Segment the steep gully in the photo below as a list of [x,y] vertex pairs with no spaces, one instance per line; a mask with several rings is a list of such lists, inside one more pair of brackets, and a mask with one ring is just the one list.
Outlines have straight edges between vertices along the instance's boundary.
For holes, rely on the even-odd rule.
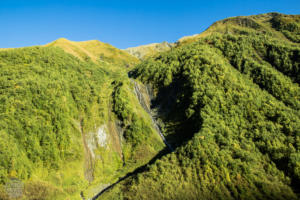
[[[134,84],[134,90],[136,95],[138,99],[140,104],[148,114],[150,117],[152,121],[153,126],[156,130],[159,135],[162,139],[163,141],[170,150],[173,151],[173,149],[169,143],[167,141],[161,131],[161,129],[158,124],[155,118],[154,119],[154,114],[151,110],[147,105],[144,97],[140,89],[140,87],[138,83],[132,79],[131,80]],[[148,87],[145,87],[146,89],[147,96],[150,96],[149,92],[147,88]]]
[[[142,166],[120,178],[119,179],[119,180],[112,184],[106,187],[102,190],[96,195],[89,200],[95,200],[99,198],[103,193],[112,188],[117,184],[120,182],[133,175],[141,172],[145,169],[148,164],[152,164],[153,163],[164,155],[169,152],[173,152],[174,150],[170,144],[167,141],[161,131],[161,129],[155,118],[155,115],[147,105],[146,101],[143,94],[142,95],[141,89],[139,85],[135,80],[131,79],[131,81],[134,85],[134,90],[136,97],[137,97],[140,104],[150,117],[152,121],[152,124],[158,134],[165,144],[167,146],[168,150],[166,150],[166,149],[162,151],[156,156],[147,164],[144,166]],[[149,91],[148,91],[147,87],[145,87],[146,91],[146,95],[150,97]]]

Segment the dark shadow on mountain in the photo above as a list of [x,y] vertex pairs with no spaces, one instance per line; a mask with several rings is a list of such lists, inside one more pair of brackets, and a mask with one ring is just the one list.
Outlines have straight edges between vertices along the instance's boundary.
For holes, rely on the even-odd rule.
[[165,87],[161,87],[158,92],[156,98],[152,100],[151,105],[151,109],[156,110],[157,114],[157,118],[161,120],[164,131],[167,135],[165,136],[168,142],[172,145],[174,149],[190,140],[200,129],[202,125],[202,119],[200,115],[200,111],[202,106],[195,107],[192,114],[188,117],[186,111],[191,103],[191,97],[193,92],[191,88],[187,87],[185,83],[187,80],[175,78],[173,82],[169,85]]
[[[166,139],[171,146],[175,149],[188,141],[199,131],[202,126],[202,119],[200,115],[200,111],[203,106],[200,101],[197,103],[197,107],[193,109],[194,113],[187,117],[186,111],[191,104],[191,97],[193,93],[192,88],[186,84],[189,80],[185,79],[181,75],[177,77],[173,77],[172,83],[166,86],[162,83],[155,87],[158,91],[156,96],[150,95],[152,99],[151,102],[151,109],[156,115],[152,117],[158,122],[159,127],[164,134]],[[139,77],[137,70],[133,70],[128,73],[128,77],[135,79]],[[151,90],[154,88],[152,84],[147,84],[147,87]]]

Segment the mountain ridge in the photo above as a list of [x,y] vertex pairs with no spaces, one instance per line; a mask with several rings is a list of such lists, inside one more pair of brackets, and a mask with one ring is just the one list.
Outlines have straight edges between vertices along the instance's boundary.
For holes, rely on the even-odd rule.
[[71,41],[64,38],[60,38],[56,40],[45,45],[46,46],[54,46],[62,48],[62,49],[80,59],[83,60],[91,59],[94,62],[117,62],[120,64],[125,64],[125,62],[129,63],[131,65],[135,64],[139,61],[134,57],[133,57],[127,53],[114,47],[110,44],[104,43],[98,40],[92,40],[76,42]]
[[[179,39],[177,43],[182,44],[196,41],[196,40],[209,35],[213,32],[217,32],[224,33],[229,31],[232,30],[232,27],[226,27],[222,26],[223,24],[227,25],[231,23],[235,24],[239,24],[245,27],[249,26],[251,29],[251,26],[255,26],[255,28],[260,28],[268,30],[272,29],[274,34],[274,32],[280,32],[274,27],[272,27],[272,20],[277,17],[290,17],[295,18],[296,23],[299,23],[300,17],[300,15],[288,15],[276,12],[272,12],[268,13],[256,15],[242,16],[231,17],[221,20],[215,22],[211,25],[204,31],[202,33],[196,34],[192,36],[186,36]],[[278,35],[278,33],[276,35],[284,39],[288,39],[285,37],[281,37],[285,35]]]
[[20,179],[24,184],[24,199],[157,199],[300,199],[300,86],[300,15],[269,14],[233,17],[216,22],[202,33],[182,39],[175,44],[158,43],[131,48],[131,55],[108,44],[95,40],[76,42],[61,38],[46,45],[0,50],[0,147],[0,175],[0,199],[11,200],[9,192],[6,188],[10,181]]

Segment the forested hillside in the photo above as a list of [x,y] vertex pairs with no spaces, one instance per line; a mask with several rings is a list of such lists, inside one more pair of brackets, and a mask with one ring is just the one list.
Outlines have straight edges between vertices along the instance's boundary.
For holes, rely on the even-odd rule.
[[64,38],[59,39],[54,41],[44,46],[53,46],[62,48],[66,52],[84,61],[91,61],[102,64],[105,63],[111,63],[117,65],[122,65],[128,67],[138,63],[138,59],[130,55],[126,52],[116,48],[109,44],[96,40],[77,42],[71,41]]
[[179,39],[177,43],[184,44],[196,41],[200,38],[202,38],[214,33],[231,34],[240,34],[244,35],[253,34],[262,34],[279,39],[286,41],[299,42],[299,29],[300,19],[299,15],[286,15],[278,13],[268,13],[266,14],[257,15],[249,16],[245,16],[233,17],[218,21],[213,24],[209,27],[202,33],[191,36],[187,36]]
[[[34,47],[29,48],[11,50],[0,52],[1,80],[0,78],[1,90],[1,118],[0,122],[1,132],[0,142],[1,146],[0,180],[2,184],[6,182],[9,177],[17,177],[23,180],[28,179],[33,176],[44,176],[44,168],[51,170],[57,170],[63,166],[70,169],[76,165],[76,169],[69,172],[73,177],[63,183],[65,188],[72,190],[77,190],[79,185],[84,184],[83,173],[80,173],[81,161],[83,155],[80,132],[78,130],[75,120],[82,121],[83,129],[87,130],[95,125],[89,119],[96,112],[99,117],[92,119],[99,122],[101,119],[101,111],[99,107],[100,100],[97,94],[101,92],[101,86],[107,78],[106,73],[91,63],[84,63],[70,55],[57,48],[48,48]],[[53,188],[45,182],[38,182],[40,180],[32,182],[28,187],[33,187],[38,184],[40,188],[48,188],[48,193],[56,192],[64,189]],[[78,162],[72,166],[68,164],[72,161]],[[88,82],[86,78],[93,75]],[[33,192],[28,189],[28,194]]]
[[299,16],[286,15],[274,13],[255,16],[230,18],[215,23],[206,31],[202,34],[179,41],[178,46],[169,51],[149,59],[138,65],[130,74],[145,84],[152,85],[156,94],[152,107],[158,110],[163,131],[168,140],[176,147],[175,151],[162,157],[139,173],[120,182],[102,195],[100,199],[299,199],[300,177],[300,91],[299,82],[300,48],[298,38],[300,34]]
[[180,39],[176,44],[158,44],[131,49],[129,53],[99,41],[73,42],[66,39],[60,39],[43,46],[14,49],[1,49],[0,54],[0,200],[14,200],[10,186],[17,183],[23,192],[17,198],[26,200],[75,199],[212,199],[300,199],[300,39],[300,15],[268,14],[229,18],[216,22],[201,34]]
[[[65,52],[67,50],[56,47],[30,47],[26,48],[4,50],[0,52],[0,166],[0,199],[11,199],[7,187],[16,178],[24,183],[23,194],[23,199],[78,199],[92,197],[100,190],[113,182],[120,177],[148,162],[163,148],[163,143],[152,128],[151,121],[134,96],[133,87],[127,76],[126,65],[137,59],[125,53],[129,58],[125,63],[125,58],[111,57],[109,62],[97,62],[90,59],[83,61]],[[120,51],[112,48],[116,52]]]

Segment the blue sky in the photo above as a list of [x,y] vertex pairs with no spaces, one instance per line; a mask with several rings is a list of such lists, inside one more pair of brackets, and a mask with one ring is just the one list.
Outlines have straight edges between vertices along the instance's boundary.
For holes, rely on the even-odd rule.
[[45,44],[59,38],[63,37],[75,41],[81,41],[95,39],[109,43],[119,48],[125,48],[149,43],[166,41],[173,42],[182,37],[188,35],[192,35],[203,31],[214,22],[218,20],[233,16],[248,15],[272,12],[280,12],[288,14],[300,14],[300,0],[229,0],[225,1],[213,0],[200,1],[190,0],[181,1],[159,0],[131,0],[127,1],[107,0],[54,0],[50,1],[46,0],[0,0],[0,22],[1,26],[0,35],[0,48],[17,47]]

